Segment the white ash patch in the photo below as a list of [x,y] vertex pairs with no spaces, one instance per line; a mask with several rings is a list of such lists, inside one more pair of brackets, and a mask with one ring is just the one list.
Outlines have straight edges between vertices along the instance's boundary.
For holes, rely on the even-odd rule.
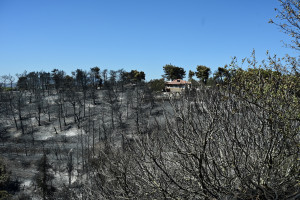
[[80,130],[79,130],[76,128],[71,128],[71,129],[67,131],[64,133],[62,134],[68,137],[77,136],[79,133],[80,135]]
[[33,182],[29,179],[25,179],[27,180],[23,181],[21,185],[25,188],[30,187],[30,186],[32,183]]

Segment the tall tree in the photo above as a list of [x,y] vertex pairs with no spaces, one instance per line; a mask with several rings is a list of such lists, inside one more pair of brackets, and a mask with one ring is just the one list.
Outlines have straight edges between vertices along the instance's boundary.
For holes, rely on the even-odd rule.
[[39,71],[40,82],[43,94],[44,96],[45,94],[45,90],[49,91],[48,92],[48,96],[50,93],[50,88],[49,88],[51,80],[51,74],[48,72],[41,71],[40,73]]
[[17,86],[18,90],[27,90],[28,89],[28,85],[27,78],[26,76],[20,76],[18,79]]
[[104,69],[101,74],[102,75],[103,83],[104,86],[107,86],[108,74],[108,70],[106,69]]
[[113,86],[116,84],[117,80],[117,71],[113,70],[110,70],[109,73],[110,77],[109,78],[110,85]]
[[211,71],[210,68],[203,65],[199,65],[197,66],[197,70],[196,75],[198,79],[199,77],[200,81],[201,81],[205,84],[206,84],[209,77]]
[[73,75],[75,75],[75,80],[77,88],[81,90],[83,94],[83,114],[85,118],[86,114],[86,100],[88,87],[89,81],[87,72],[80,69],[77,69],[74,73],[73,71]]
[[40,83],[39,74],[38,72],[31,72],[27,74],[28,88],[29,89],[31,93],[35,93],[38,88],[40,87]]
[[63,80],[65,76],[65,72],[62,70],[55,69],[53,70],[52,71],[52,79],[54,80],[55,86],[56,91],[58,92],[59,90],[63,85]]
[[51,183],[51,182],[54,178],[54,177],[50,170],[52,167],[49,162],[49,160],[46,154],[47,153],[44,153],[41,159],[38,161],[37,166],[37,170],[38,172],[35,177],[35,181],[37,184],[37,185],[41,190],[43,197],[44,200],[49,198],[48,197],[53,193],[54,190],[54,188]]
[[185,77],[186,73],[184,69],[180,67],[175,66],[170,64],[168,64],[163,67],[165,73],[164,75],[167,80],[182,79]]
[[130,75],[133,81],[136,82],[142,82],[140,81],[145,80],[145,73],[143,71],[131,70]]
[[90,75],[90,82],[92,87],[89,87],[89,92],[91,97],[92,97],[94,105],[96,103],[95,101],[97,96],[96,93],[96,92],[98,88],[99,86],[100,88],[100,79],[101,81],[100,74],[100,68],[96,67],[93,68],[92,67],[89,73]]
[[18,112],[18,115],[19,119],[22,132],[22,134],[25,134],[25,129],[23,119],[24,121],[23,113],[22,111],[24,110],[25,102],[25,96],[24,92],[20,91],[19,91],[16,96],[15,98],[16,100],[16,108]]
[[218,69],[214,74],[214,80],[219,83],[224,83],[225,80],[229,78],[230,78],[230,74],[229,70],[225,69],[228,67],[226,66],[224,67],[218,67]]
[[89,81],[88,79],[88,75],[86,71],[79,69],[77,69],[74,73],[73,71],[73,75],[75,75],[76,86],[83,91],[86,91],[88,86]]
[[189,71],[188,77],[190,82],[192,80],[194,75],[195,75],[195,72],[194,72],[190,70]]
[[92,86],[97,88],[99,85],[100,87],[100,78],[101,80],[100,75],[100,68],[96,66],[96,67],[91,68],[90,70],[90,74],[91,84],[94,85]]

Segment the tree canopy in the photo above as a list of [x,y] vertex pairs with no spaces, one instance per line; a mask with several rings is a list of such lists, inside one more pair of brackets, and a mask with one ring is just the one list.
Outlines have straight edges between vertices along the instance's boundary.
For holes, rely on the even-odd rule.
[[170,64],[168,64],[163,67],[165,73],[164,75],[166,79],[170,80],[179,79],[183,79],[185,77],[186,73],[184,69],[180,67],[175,66]]
[[209,77],[211,71],[210,68],[203,65],[199,65],[197,66],[197,70],[196,75],[198,79],[199,77],[200,81],[201,81],[205,84],[206,84]]
[[145,80],[145,73],[142,71],[134,70],[129,71],[131,72],[123,72],[122,75],[122,79],[123,79],[127,82],[142,82],[140,81]]
[[189,81],[191,81],[192,80],[194,75],[195,75],[195,72],[191,71],[190,69],[188,75]]
[[151,90],[155,91],[160,92],[163,90],[164,90],[165,86],[165,82],[163,78],[161,79],[154,79],[149,81],[149,85],[151,89]]
[[218,67],[218,69],[214,74],[214,80],[219,83],[223,83],[229,79],[230,77],[230,73],[228,69],[227,71],[227,66],[223,67]]

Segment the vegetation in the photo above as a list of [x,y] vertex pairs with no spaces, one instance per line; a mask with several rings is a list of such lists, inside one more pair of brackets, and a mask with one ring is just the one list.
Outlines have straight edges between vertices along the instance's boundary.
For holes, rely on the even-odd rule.
[[0,198],[1,200],[8,199],[17,191],[19,190],[19,183],[16,179],[16,181],[12,181],[11,179],[11,175],[10,174],[7,170],[6,164],[5,163],[2,158],[1,160],[0,158]]
[[183,79],[185,76],[185,70],[183,68],[179,67],[169,64],[168,64],[163,67],[164,71],[165,72],[164,77],[168,80]]
[[[63,70],[55,69],[50,72],[33,72],[18,74],[17,85],[13,87],[14,79],[11,75],[1,77],[0,90],[0,126],[1,154],[8,162],[0,161],[0,199],[9,198],[18,193],[20,199],[176,199],[300,199],[300,164],[299,160],[300,144],[300,84],[299,59],[288,56],[280,58],[268,54],[266,60],[258,64],[253,51],[250,59],[243,59],[242,64],[247,63],[248,69],[241,68],[235,57],[230,64],[218,68],[210,78],[211,71],[209,67],[198,65],[195,72],[190,70],[188,76],[193,88],[187,88],[179,94],[173,95],[162,93],[165,83],[163,78],[145,82],[145,73],[141,71],[110,70],[94,67],[87,71],[78,68],[69,76]],[[183,68],[170,65],[164,65],[164,77],[169,80],[185,78],[185,72]],[[297,2],[284,0],[282,13],[297,9]],[[194,75],[201,81],[193,80]],[[293,20],[299,22],[298,18],[294,16]],[[7,165],[12,172],[8,174]]]
[[195,72],[194,72],[190,70],[189,69],[188,80],[191,81],[192,80],[194,75],[195,75]]
[[124,72],[123,75],[122,75],[127,82],[131,82],[135,83],[140,82],[143,80],[145,80],[145,73],[142,71],[132,70],[129,72]]
[[272,19],[268,22],[274,24],[278,26],[283,32],[287,34],[292,38],[291,43],[292,44],[286,44],[286,46],[288,46],[294,49],[299,50],[300,50],[300,45],[299,41],[300,35],[300,14],[299,16],[300,10],[300,2],[297,0],[279,0],[281,8],[280,9],[276,8],[275,9],[278,13],[278,15],[276,15],[276,19],[274,22]]
[[[78,68],[71,76],[58,68],[50,72],[24,72],[19,78],[16,89],[1,90],[0,125],[3,155],[9,157],[17,154],[27,168],[36,171],[30,178],[34,189],[30,195],[24,191],[21,195],[38,196],[46,200],[60,196],[75,199],[79,198],[100,199],[147,199],[152,198],[215,199],[296,199],[300,197],[299,176],[300,165],[299,161],[300,93],[299,65],[296,59],[288,56],[280,59],[270,56],[258,66],[253,52],[252,59],[245,59],[249,69],[241,69],[234,58],[229,66],[221,67],[209,78],[209,67],[199,65],[195,73],[203,84],[199,83],[193,79],[193,71],[188,72],[194,87],[185,90],[180,96],[165,96],[160,92],[164,89],[165,79],[157,79],[144,83],[145,74],[136,70],[128,72],[122,70],[110,71],[93,68],[88,72]],[[2,187],[2,197],[18,191],[18,186],[14,190]],[[8,180],[6,170],[1,170],[3,183]],[[18,143],[10,135],[14,132],[20,133]],[[36,161],[33,166],[27,164],[34,157]],[[70,136],[66,136],[70,129],[77,134]],[[17,147],[12,149],[7,145],[12,143]],[[39,133],[45,126],[48,131]],[[9,117],[10,122],[5,121]]]
[[221,84],[223,84],[229,81],[230,81],[231,74],[230,73],[228,69],[227,70],[228,66],[226,66],[228,65],[224,66],[224,68],[220,67],[218,67],[218,70],[214,73],[214,77],[213,77],[215,82]]
[[300,198],[299,175],[300,164],[299,159],[299,109],[299,75],[293,71],[287,71],[287,67],[293,67],[294,59],[290,58],[284,63],[274,63],[270,57],[268,64],[257,69],[249,59],[250,68],[244,71],[233,64],[229,70],[231,77],[223,87],[209,88],[201,85],[191,95],[183,96],[179,99],[170,99],[170,104],[174,111],[164,112],[165,123],[148,130],[146,135],[139,136],[126,151],[122,151],[109,144],[109,151],[103,150],[99,156],[105,160],[100,159],[94,162],[94,169],[98,175],[95,179],[95,184],[85,185],[93,191],[101,191],[101,197],[97,192],[89,194],[91,198],[121,199],[125,198],[134,199],[161,199],[165,198],[196,199],[294,199]]
[[152,90],[158,92],[162,92],[165,88],[165,82],[163,78],[162,79],[158,79],[150,80],[149,82],[149,86],[151,89]]
[[211,71],[210,68],[207,67],[202,65],[198,65],[197,68],[197,72],[195,73],[198,79],[199,77],[200,81],[204,83],[205,85],[207,82]]
[[42,195],[42,196],[44,200],[47,199],[52,196],[55,189],[52,185],[52,183],[51,183],[54,178],[50,171],[51,167],[52,167],[49,162],[46,154],[44,152],[44,154],[37,164],[37,170],[38,172],[34,178],[38,187],[40,188]]

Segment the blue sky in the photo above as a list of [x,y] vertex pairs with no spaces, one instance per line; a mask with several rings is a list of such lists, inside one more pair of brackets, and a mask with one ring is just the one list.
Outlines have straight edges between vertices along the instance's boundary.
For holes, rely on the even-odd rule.
[[145,71],[147,80],[161,77],[163,73],[163,66],[170,63],[188,70],[195,70],[197,65],[206,65],[214,71],[219,67],[229,63],[234,55],[240,60],[245,57],[250,57],[252,50],[255,49],[258,59],[263,59],[267,50],[280,56],[287,54],[294,56],[299,56],[299,52],[283,47],[282,39],[288,43],[290,39],[274,25],[268,24],[269,18],[274,18],[276,14],[274,8],[279,6],[278,0],[138,0],[84,0],[80,1],[72,0],[0,0],[0,75],[21,73],[25,70],[29,71],[50,71],[55,68],[62,69],[69,74],[77,69],[88,70],[92,67],[97,67],[115,70],[123,68],[127,71],[134,69]]

